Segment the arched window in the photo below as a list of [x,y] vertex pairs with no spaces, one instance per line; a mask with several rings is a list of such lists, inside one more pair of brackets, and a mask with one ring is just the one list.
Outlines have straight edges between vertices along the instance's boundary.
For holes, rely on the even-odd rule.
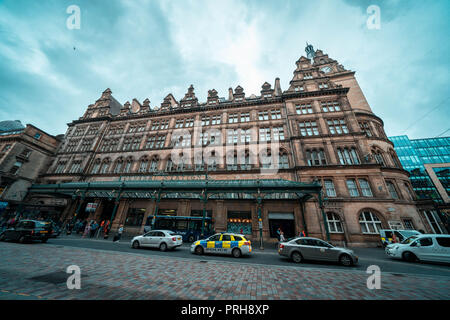
[[115,165],[114,169],[114,173],[121,173],[123,168],[123,158],[118,158]]
[[132,157],[128,157],[125,164],[124,171],[122,172],[126,173],[130,173],[132,168],[133,160],[133,158]]
[[141,159],[139,168],[138,172],[143,173],[145,173],[147,171],[148,165],[148,159],[146,156]]
[[92,170],[92,174],[97,174],[99,172],[101,161],[100,159],[96,159],[93,166]]
[[261,155],[260,160],[260,165],[263,169],[267,169],[271,168],[273,159],[272,160],[272,155],[270,150],[268,148],[265,155],[263,154]]
[[235,152],[233,153],[228,153],[227,156],[226,160],[227,164],[227,170],[237,170],[238,168],[238,162],[237,153]]
[[358,155],[355,147],[343,147],[337,149],[339,160],[341,164],[346,165],[351,165],[358,164],[360,163]]
[[393,162],[394,167],[399,168],[400,168],[401,170],[402,166],[394,150],[390,149],[389,152],[389,154],[391,158],[392,164]]
[[165,171],[169,172],[174,171],[175,167],[174,169],[174,165],[170,156],[167,160],[166,166],[166,170]]
[[245,153],[241,154],[240,168],[243,170],[249,170],[251,169],[250,158],[250,154],[248,150]]
[[332,212],[327,212],[327,221],[330,234],[331,233],[342,233],[344,232],[340,218],[336,213]]
[[378,149],[372,149],[372,154],[376,162],[377,163],[383,166],[386,166],[384,158],[382,154],[382,151]]
[[327,164],[324,151],[323,149],[314,149],[310,150],[307,150],[306,153],[307,161],[309,166],[324,165],[326,165]]
[[110,160],[111,159],[107,158],[103,160],[102,163],[100,171],[101,174],[105,174],[109,172],[108,171],[110,167]]
[[289,164],[288,155],[285,151],[281,151],[279,155],[279,168],[281,169],[285,169],[289,168]]
[[156,172],[158,170],[159,158],[156,156],[154,156],[151,161],[149,171],[152,172]]
[[381,229],[382,229],[381,222],[377,216],[376,214],[369,210],[366,210],[362,211],[359,218],[359,222],[361,227],[362,233],[371,234],[378,234]]

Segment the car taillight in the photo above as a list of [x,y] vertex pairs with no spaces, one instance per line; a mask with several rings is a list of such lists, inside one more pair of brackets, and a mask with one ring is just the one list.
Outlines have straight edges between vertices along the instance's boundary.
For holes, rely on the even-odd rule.
[[176,241],[176,237],[172,237],[172,241]]
[[284,248],[284,245],[282,244],[281,243],[279,248],[281,249]]
[[250,241],[246,241],[245,243],[244,241],[244,245],[246,245],[250,246],[251,244],[251,242]]
[[31,233],[32,236],[34,234],[34,230],[32,230]]

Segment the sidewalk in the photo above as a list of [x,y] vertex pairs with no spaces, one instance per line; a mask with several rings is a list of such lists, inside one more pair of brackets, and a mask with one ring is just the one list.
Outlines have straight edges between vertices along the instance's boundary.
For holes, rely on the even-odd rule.
[[[236,262],[204,261],[158,256],[152,256],[136,253],[113,252],[104,250],[68,247],[61,247],[57,245],[35,246],[25,246],[14,243],[0,243],[1,258],[0,263],[0,290],[5,298],[58,299],[145,299],[226,299],[284,299],[288,300],[307,299],[386,299],[390,300],[401,299],[411,300],[422,299],[450,299],[450,278],[435,276],[397,275],[384,272],[381,276],[381,290],[369,290],[366,285],[368,275],[362,271],[346,271],[305,268],[240,264]],[[81,290],[69,290],[65,284],[69,275],[64,272],[69,265],[78,265],[81,270]]]

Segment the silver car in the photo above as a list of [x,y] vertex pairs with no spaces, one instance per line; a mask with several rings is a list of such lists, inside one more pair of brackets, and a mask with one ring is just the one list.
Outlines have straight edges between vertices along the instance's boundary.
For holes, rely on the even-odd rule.
[[168,230],[153,230],[142,235],[134,237],[131,241],[131,246],[136,249],[142,247],[149,247],[158,248],[162,251],[166,251],[168,249],[173,249],[182,245],[182,239],[181,235],[177,235],[175,232]]
[[327,261],[338,262],[345,266],[351,266],[358,263],[358,258],[353,251],[345,248],[336,247],[320,239],[308,237],[298,237],[300,238],[295,238],[289,241],[280,243],[278,253],[283,256],[291,258],[294,262],[299,263],[305,260]]

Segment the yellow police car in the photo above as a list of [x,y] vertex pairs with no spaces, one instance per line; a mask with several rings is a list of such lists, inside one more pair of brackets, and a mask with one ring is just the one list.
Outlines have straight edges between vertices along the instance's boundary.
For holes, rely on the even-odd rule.
[[226,254],[230,254],[234,257],[238,258],[244,255],[248,255],[252,252],[251,242],[244,237],[246,236],[232,233],[220,233],[212,236],[204,240],[200,240],[193,243],[191,247],[191,252],[196,254],[201,255],[205,253]]

